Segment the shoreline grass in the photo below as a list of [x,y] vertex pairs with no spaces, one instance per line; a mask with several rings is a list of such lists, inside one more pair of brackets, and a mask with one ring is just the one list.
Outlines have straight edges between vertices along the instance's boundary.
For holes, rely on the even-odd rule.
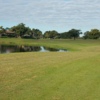
[[88,40],[78,39],[77,40],[69,39],[24,39],[18,38],[20,39],[16,38],[0,38],[0,44],[3,44],[10,45],[8,44],[13,45],[23,45],[38,46],[45,46],[49,47],[47,46],[55,48],[66,49],[72,51],[78,51],[82,50],[82,52],[85,48],[94,47],[92,46],[97,46],[98,47],[100,43],[100,40],[90,40],[92,39]]

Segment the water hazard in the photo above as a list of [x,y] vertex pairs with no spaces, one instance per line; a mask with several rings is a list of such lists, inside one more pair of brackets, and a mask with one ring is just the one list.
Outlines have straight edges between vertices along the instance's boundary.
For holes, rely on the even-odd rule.
[[21,52],[65,52],[68,50],[60,49],[53,48],[42,46],[27,46],[23,45],[17,46],[19,45],[0,45],[0,51],[1,55],[3,53],[8,53]]

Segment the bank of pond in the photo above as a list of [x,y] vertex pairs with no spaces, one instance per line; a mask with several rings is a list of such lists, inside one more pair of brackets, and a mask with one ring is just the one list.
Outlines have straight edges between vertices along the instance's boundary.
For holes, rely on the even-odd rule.
[[0,54],[8,53],[21,52],[67,52],[67,50],[63,49],[54,48],[42,46],[35,46],[21,45],[7,45],[1,44],[0,47]]

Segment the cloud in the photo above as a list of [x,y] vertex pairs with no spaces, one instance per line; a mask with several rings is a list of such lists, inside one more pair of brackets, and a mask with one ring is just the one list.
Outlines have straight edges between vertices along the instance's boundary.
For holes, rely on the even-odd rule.
[[100,19],[100,10],[99,12],[100,6],[100,1],[98,0],[49,0],[51,1],[45,0],[1,0],[0,3],[0,20],[6,20],[18,22],[29,23],[34,23],[36,25],[47,25],[57,27],[64,27],[62,26],[71,27],[81,27],[86,28],[84,27],[89,27],[91,28],[96,26],[100,26],[100,24],[98,24],[98,22]]

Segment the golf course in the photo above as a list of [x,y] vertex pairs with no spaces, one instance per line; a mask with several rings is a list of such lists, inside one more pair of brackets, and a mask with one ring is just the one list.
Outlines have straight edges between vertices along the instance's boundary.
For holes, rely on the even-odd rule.
[[13,45],[22,45],[39,46],[43,46],[55,48],[64,49],[68,51],[66,52],[23,52],[19,53],[19,52],[14,53],[0,54],[0,100],[100,100],[100,39],[95,40],[91,39],[85,39],[87,40],[81,39],[75,39],[77,40],[69,39],[30,39],[10,38],[0,38],[0,44]]

